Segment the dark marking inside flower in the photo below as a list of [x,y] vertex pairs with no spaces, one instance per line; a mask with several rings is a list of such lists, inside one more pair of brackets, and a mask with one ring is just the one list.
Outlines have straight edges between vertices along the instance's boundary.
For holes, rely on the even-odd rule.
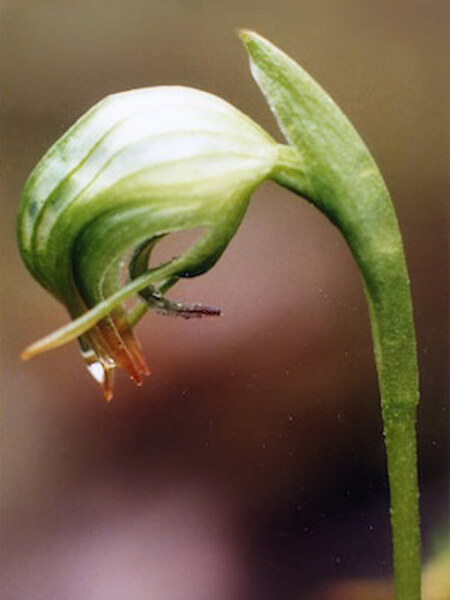
[[177,301],[173,301],[167,298],[152,286],[148,286],[138,294],[150,305],[150,307],[158,313],[168,316],[177,316],[188,319],[191,318],[199,318],[205,316],[220,316],[221,312],[220,309],[199,303],[184,303]]

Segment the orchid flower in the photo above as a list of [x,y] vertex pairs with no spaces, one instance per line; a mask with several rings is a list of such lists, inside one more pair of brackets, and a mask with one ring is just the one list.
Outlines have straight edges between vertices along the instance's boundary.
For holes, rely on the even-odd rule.
[[[296,161],[296,151],[278,144],[255,123],[228,103],[208,93],[189,88],[172,86],[134,90],[109,96],[91,109],[49,150],[28,179],[23,194],[19,219],[20,249],[26,265],[38,281],[63,303],[74,320],[72,324],[28,348],[22,355],[27,358],[78,337],[83,357],[91,373],[102,385],[107,399],[112,395],[112,374],[116,365],[125,369],[136,382],[140,384],[148,368],[132,332],[133,327],[148,307],[186,317],[217,313],[205,307],[177,304],[166,299],[163,294],[181,277],[190,277],[203,273],[215,263],[233,236],[244,214],[252,191],[284,161]],[[166,264],[150,269],[147,262],[156,243],[169,233],[194,228],[203,228],[201,240],[182,255]],[[121,287],[121,261],[130,248],[135,250],[129,265],[130,284]],[[139,292],[139,303],[131,313],[125,308],[124,301]]]

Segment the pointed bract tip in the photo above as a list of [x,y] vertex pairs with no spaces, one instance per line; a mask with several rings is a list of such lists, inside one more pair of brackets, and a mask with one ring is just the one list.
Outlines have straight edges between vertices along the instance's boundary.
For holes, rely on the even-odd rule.
[[258,35],[256,32],[250,29],[244,28],[239,28],[238,27],[237,32],[239,36],[245,45],[251,38],[253,38]]

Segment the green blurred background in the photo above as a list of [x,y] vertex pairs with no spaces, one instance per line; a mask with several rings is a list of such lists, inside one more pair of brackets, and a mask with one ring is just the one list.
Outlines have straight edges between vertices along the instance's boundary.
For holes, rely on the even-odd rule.
[[[144,86],[180,83],[214,92],[239,107],[281,140],[272,117],[249,72],[245,53],[234,31],[242,25],[259,31],[299,61],[331,94],[352,120],[375,155],[392,193],[405,239],[416,316],[422,386],[419,433],[425,558],[448,521],[448,406],[446,397],[448,354],[446,217],[449,186],[449,42],[447,2],[439,0],[322,1],[110,0],[67,2],[4,0],[1,21],[2,91],[1,266],[3,442],[3,515],[1,599],[5,600],[292,600],[302,598],[389,598],[389,592],[353,591],[351,580],[389,579],[391,572],[387,490],[378,397],[367,313],[359,276],[340,234],[311,206],[270,183],[258,189],[242,227],[219,264],[206,276],[177,285],[175,296],[221,306],[223,318],[188,322],[149,314],[138,332],[153,371],[140,390],[119,376],[114,401],[106,405],[84,368],[74,344],[25,364],[18,359],[21,348],[68,320],[63,309],[32,280],[20,261],[15,240],[15,215],[24,180],[45,151],[87,108],[109,93]],[[159,256],[172,256],[188,239],[180,238],[165,241]],[[334,596],[335,582],[350,581],[345,596]]]

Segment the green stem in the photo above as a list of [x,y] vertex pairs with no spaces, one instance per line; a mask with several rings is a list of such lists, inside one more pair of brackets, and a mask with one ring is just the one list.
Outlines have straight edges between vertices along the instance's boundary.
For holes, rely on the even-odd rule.
[[401,236],[389,194],[382,177],[369,151],[349,121],[323,89],[295,62],[265,39],[252,32],[242,32],[241,36],[250,57],[252,73],[269,104],[286,138],[301,159],[295,169],[295,157],[280,149],[279,167],[272,172],[272,179],[309,200],[337,226],[346,240],[359,267],[368,301],[380,391],[389,480],[396,600],[420,600],[420,544],[415,426],[418,397],[418,373],[415,335],[408,275]]
[[[327,207],[314,202],[334,222],[344,235],[360,268],[368,303],[380,392],[389,482],[396,600],[420,600],[420,537],[419,522],[416,432],[416,410],[418,399],[418,374],[415,336],[408,276],[404,255],[395,217],[391,215],[389,226],[385,223],[382,230],[390,236],[377,236],[379,230],[376,215],[370,219],[359,222],[357,229],[365,233],[366,241],[371,240],[366,247],[360,245],[361,237],[355,234],[353,221],[349,232],[346,211],[328,213]],[[286,184],[286,178],[280,170],[276,178],[278,183]],[[294,191],[292,171],[289,171],[289,189]],[[383,246],[390,237],[389,252]],[[300,187],[296,192],[305,195]],[[300,183],[304,179],[301,172]]]
[[399,269],[393,269],[390,263],[386,264],[384,290],[376,294],[366,286],[380,390],[389,482],[396,599],[401,600],[419,600],[421,594],[420,536],[419,521],[416,431],[416,408],[418,400],[418,374],[415,337],[408,277],[404,256],[399,256],[396,261]]
[[[416,432],[416,410],[418,399],[418,374],[415,336],[408,276],[404,255],[395,217],[391,215],[389,228],[385,222],[383,232],[390,231],[391,243],[388,253],[383,247],[388,236],[377,237],[377,219],[374,214],[371,219],[358,223],[358,229],[366,232],[367,239],[372,238],[367,250],[360,245],[360,237],[355,235],[353,222],[349,232],[345,211],[333,211],[332,219],[346,239],[359,266],[364,282],[369,311],[380,392],[389,481],[395,586],[395,599],[400,600],[420,600],[421,572],[419,519]],[[289,171],[289,189],[303,195],[302,189],[293,187],[293,174]],[[286,185],[286,176],[280,171],[276,178],[277,182]],[[328,217],[327,208],[314,202]],[[300,183],[304,175],[300,172]]]
[[416,452],[415,411],[402,411],[397,414],[388,408],[382,397],[385,442],[386,448],[390,494],[392,534],[393,538],[395,585],[395,597],[399,599],[420,600],[421,577],[418,490]]
[[419,521],[416,431],[416,410],[418,399],[418,374],[415,336],[408,276],[402,248],[395,259],[396,269],[392,264],[392,259],[385,261],[383,256],[372,265],[383,270],[383,288],[379,284],[376,290],[366,285],[380,390],[389,482],[396,599],[401,600],[419,600],[421,595],[420,584],[420,536]]

